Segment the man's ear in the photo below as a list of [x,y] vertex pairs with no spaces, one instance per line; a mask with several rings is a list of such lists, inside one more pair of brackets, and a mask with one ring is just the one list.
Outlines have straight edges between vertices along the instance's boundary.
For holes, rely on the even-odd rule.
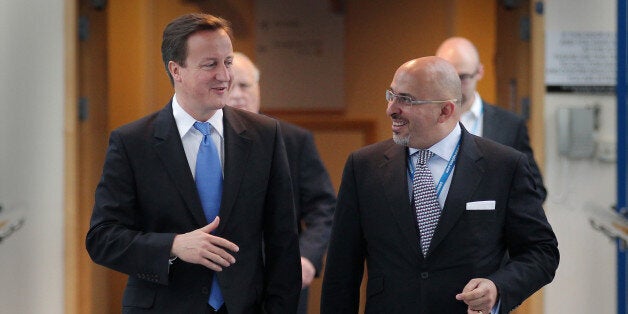
[[476,79],[478,81],[482,79],[484,74],[484,68],[482,63],[479,63],[477,70]]
[[173,61],[169,61],[168,64],[168,70],[173,79],[173,81],[179,81],[180,79],[180,72],[181,68],[177,63]]
[[456,105],[453,101],[449,101],[447,102],[442,104],[440,115],[438,121],[439,122],[444,122],[450,119],[454,116],[456,108],[455,109]]

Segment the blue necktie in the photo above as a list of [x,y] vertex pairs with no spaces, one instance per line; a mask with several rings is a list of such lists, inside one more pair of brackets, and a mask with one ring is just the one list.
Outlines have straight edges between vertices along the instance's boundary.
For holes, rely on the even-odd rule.
[[[222,174],[221,163],[217,149],[211,140],[210,133],[211,125],[207,122],[195,122],[194,127],[203,134],[203,138],[201,142],[197,156],[195,175],[195,179],[204,213],[208,222],[212,222],[218,214],[220,209],[222,189]],[[224,302],[215,272],[214,274],[211,291],[208,302],[216,311],[221,307]]]

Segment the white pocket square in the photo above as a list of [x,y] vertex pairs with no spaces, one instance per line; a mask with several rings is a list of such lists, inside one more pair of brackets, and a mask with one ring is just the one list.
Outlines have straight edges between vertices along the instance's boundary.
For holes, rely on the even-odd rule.
[[466,203],[466,210],[495,210],[495,202],[494,200],[491,200],[487,201],[480,201],[470,202]]

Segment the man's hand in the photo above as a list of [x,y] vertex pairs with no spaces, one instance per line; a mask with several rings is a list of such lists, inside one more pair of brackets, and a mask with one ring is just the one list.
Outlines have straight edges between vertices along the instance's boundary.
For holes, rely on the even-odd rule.
[[301,257],[302,275],[302,289],[308,287],[312,282],[316,272],[314,265],[310,262],[307,258]]
[[497,288],[491,280],[483,278],[474,278],[464,287],[462,292],[456,295],[456,299],[464,302],[468,305],[467,314],[477,314],[481,312],[483,314],[490,314],[496,302],[498,295]]
[[239,248],[237,245],[223,238],[209,234],[217,228],[220,222],[219,217],[216,217],[211,223],[203,227],[184,234],[180,234],[175,236],[171,252],[171,254],[186,262],[203,265],[208,268],[214,271],[222,271],[222,267],[227,267],[236,262],[230,252],[238,252]]

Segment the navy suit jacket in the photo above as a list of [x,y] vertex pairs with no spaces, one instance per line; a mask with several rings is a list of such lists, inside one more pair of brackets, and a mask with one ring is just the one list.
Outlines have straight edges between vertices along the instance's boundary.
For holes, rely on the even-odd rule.
[[[501,313],[507,313],[536,291],[553,279],[559,260],[556,238],[542,208],[542,200],[535,190],[528,161],[524,154],[495,142],[472,135],[463,128],[460,150],[445,204],[428,252],[425,259],[421,252],[415,212],[408,198],[407,163],[407,149],[389,140],[368,146],[351,154],[346,163],[339,193],[323,282],[321,314],[357,313],[359,308],[360,286],[366,261],[368,276],[366,296],[366,313],[466,313],[467,305],[455,299],[470,279],[481,277],[490,279],[496,284],[501,302]],[[466,210],[466,204],[470,202],[495,200],[495,210]],[[510,253],[510,259],[503,265],[506,252]]]
[[323,257],[326,251],[331,232],[331,228],[336,199],[336,195],[329,176],[320,158],[314,142],[313,135],[307,130],[292,124],[279,120],[289,162],[297,219],[299,223],[299,243],[301,256],[307,258],[316,268],[317,274],[321,271]]
[[[213,272],[203,266],[176,260],[169,266],[168,260],[174,236],[194,230],[207,224],[196,188],[169,103],[163,110],[112,131],[101,179],[96,190],[94,207],[86,243],[91,258],[97,263],[129,275],[123,298],[123,313],[203,313],[207,311],[207,303]],[[279,126],[276,120],[225,106],[224,110],[224,182],[220,212],[221,222],[215,234],[236,243],[240,249],[234,256],[237,262],[217,274],[226,305],[229,313],[292,313],[296,311],[301,284],[301,272],[295,214],[287,159]]]
[[534,158],[533,151],[530,145],[528,132],[525,120],[520,116],[514,113],[488,103],[483,101],[483,132],[482,137],[488,138],[504,145],[512,147],[526,155],[530,164],[530,170],[535,181],[535,185],[543,200],[545,200],[547,195],[546,189],[544,185],[541,173]]

